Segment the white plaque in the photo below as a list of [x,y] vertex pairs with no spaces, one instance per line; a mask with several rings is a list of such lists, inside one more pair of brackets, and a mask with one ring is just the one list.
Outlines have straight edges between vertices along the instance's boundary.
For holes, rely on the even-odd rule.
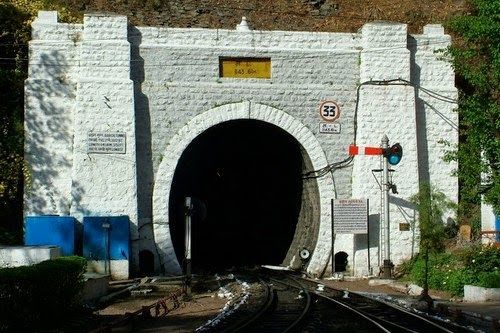
[[114,154],[126,154],[126,134],[123,132],[87,132],[87,153]]
[[334,214],[334,233],[337,234],[351,233],[356,234],[366,234],[368,226],[368,206],[367,199],[336,199],[334,202],[333,216]]
[[322,133],[339,134],[341,131],[341,127],[340,123],[319,123],[319,132]]

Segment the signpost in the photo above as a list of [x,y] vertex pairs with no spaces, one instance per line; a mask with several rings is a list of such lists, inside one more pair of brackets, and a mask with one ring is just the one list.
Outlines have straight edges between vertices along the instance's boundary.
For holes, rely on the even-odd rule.
[[339,199],[333,200],[331,201],[332,217],[332,273],[335,273],[335,262],[334,257],[335,253],[334,246],[334,242],[335,234],[344,234],[348,233],[357,234],[367,234],[367,257],[368,271],[371,272],[370,261],[370,246],[369,239],[368,214],[369,210],[368,209],[369,203],[368,199]]
[[353,233],[354,234],[366,234],[368,231],[368,222],[367,218],[368,210],[368,199],[336,199],[334,202],[334,210],[333,214],[334,218],[334,229],[337,234]]
[[337,102],[328,100],[327,101],[323,101],[320,105],[319,110],[320,115],[324,121],[329,122],[333,122],[339,118],[340,116],[340,108]]
[[341,133],[341,127],[340,123],[319,123],[319,131],[320,133],[337,134]]

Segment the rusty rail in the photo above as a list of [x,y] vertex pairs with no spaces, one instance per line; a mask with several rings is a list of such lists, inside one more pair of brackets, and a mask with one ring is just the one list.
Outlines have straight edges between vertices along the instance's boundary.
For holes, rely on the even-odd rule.
[[[116,320],[91,331],[89,333],[96,333],[111,332],[113,327],[118,327],[123,325],[129,321],[137,318],[141,316],[145,318],[160,318],[165,316],[172,311],[179,308],[181,306],[181,302],[179,299],[185,292],[184,288],[180,288],[172,292],[168,293],[166,297],[162,298],[151,304],[146,306],[142,306],[142,308],[137,310],[133,312],[129,312],[125,313],[124,317]],[[170,300],[172,304],[172,308],[167,305]],[[152,314],[151,310],[154,310],[154,313]]]

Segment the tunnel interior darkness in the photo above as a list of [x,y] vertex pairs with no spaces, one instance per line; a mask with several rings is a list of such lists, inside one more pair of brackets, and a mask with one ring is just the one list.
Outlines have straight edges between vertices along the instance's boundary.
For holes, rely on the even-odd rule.
[[301,207],[303,159],[299,143],[288,133],[276,126],[256,120],[235,120],[216,125],[201,134],[186,148],[178,162],[174,176],[169,199],[170,231],[174,247],[179,263],[183,263],[184,251],[184,224],[185,216],[184,201],[187,196],[194,197],[205,206],[204,215],[198,207],[192,221],[192,258],[193,272],[212,271],[237,266],[260,264],[278,265],[282,263],[293,239]]

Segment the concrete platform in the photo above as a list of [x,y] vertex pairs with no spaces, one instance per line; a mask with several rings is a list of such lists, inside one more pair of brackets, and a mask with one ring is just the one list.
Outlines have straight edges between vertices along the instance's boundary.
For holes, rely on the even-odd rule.
[[500,302],[500,288],[487,288],[469,285],[464,285],[464,302],[488,302],[486,301]]
[[57,258],[61,256],[61,251],[59,247],[55,246],[0,246],[0,267],[4,268],[9,267],[29,266],[43,261]]
[[109,290],[109,285],[110,277],[109,275],[105,275],[93,273],[85,273],[84,275],[85,281],[85,285],[82,294],[82,301],[85,303],[89,303],[94,302],[104,296],[108,294]]

